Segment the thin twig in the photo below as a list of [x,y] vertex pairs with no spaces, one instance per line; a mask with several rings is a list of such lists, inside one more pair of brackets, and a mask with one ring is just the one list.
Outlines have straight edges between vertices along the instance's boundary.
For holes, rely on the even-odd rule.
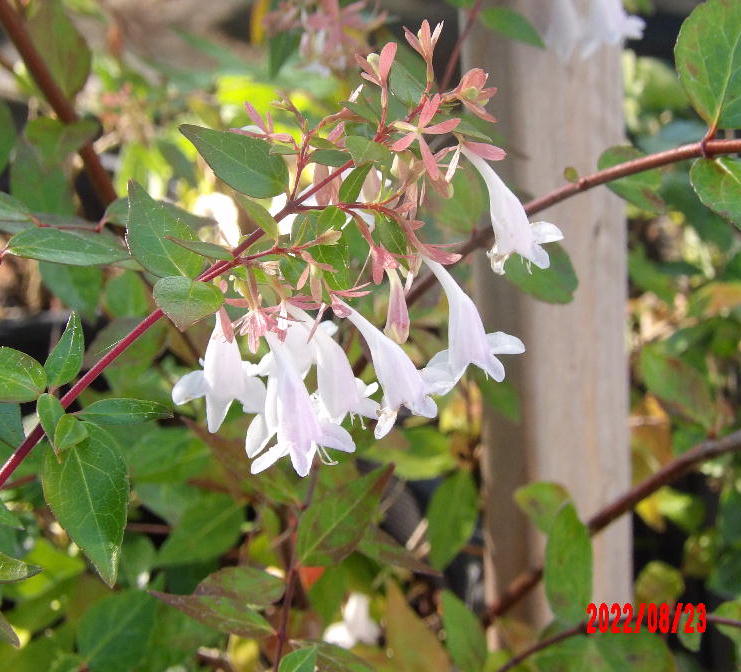
[[[22,19],[6,0],[0,0],[0,22],[16,48],[26,67],[47,101],[61,121],[66,124],[76,123],[79,119],[72,103],[60,88],[33,42]],[[117,195],[110,179],[91,143],[87,143],[80,148],[79,152],[91,181],[102,203],[107,205],[116,200]]]
[[[663,486],[676,481],[698,464],[722,455],[741,449],[741,429],[722,438],[704,441],[680,456],[609,504],[590,518],[587,523],[590,533],[594,535],[609,525],[625,513],[631,510],[640,502]],[[543,574],[543,567],[541,566],[523,573],[512,581],[495,603],[491,605],[485,616],[485,621],[488,625],[497,617],[504,613],[525,596],[538,584]]]
[[713,614],[707,614],[706,617],[707,622],[712,623],[717,626],[718,625],[723,625],[727,626],[741,629],[741,621],[739,620],[723,617]]
[[516,667],[531,656],[542,650],[579,634],[586,634],[586,621],[582,621],[578,625],[537,642],[532,646],[513,657],[495,672],[507,672]]

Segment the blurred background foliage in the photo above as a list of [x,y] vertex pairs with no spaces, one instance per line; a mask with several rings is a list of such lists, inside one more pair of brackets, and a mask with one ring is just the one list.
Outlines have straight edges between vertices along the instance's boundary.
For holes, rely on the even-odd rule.
[[[198,215],[187,220],[203,239],[214,239],[218,214],[202,197],[214,193],[236,195],[212,173],[177,128],[183,122],[224,129],[250,124],[243,102],[275,117],[275,131],[296,134],[295,117],[270,105],[285,95],[311,123],[332,112],[359,82],[308,69],[266,37],[259,24],[266,2],[103,3],[95,0],[31,1],[26,8],[38,39],[67,95],[76,95],[82,120],[68,127],[56,121],[6,42],[1,44],[0,187],[33,210],[96,222],[106,213],[81,169],[75,150],[92,138],[121,195],[133,178],[151,194]],[[266,668],[255,638],[223,634],[150,597],[143,588],[188,595],[215,569],[241,562],[280,569],[285,563],[282,541],[287,506],[301,502],[306,487],[281,464],[256,479],[242,453],[247,420],[235,407],[218,436],[204,432],[202,407],[194,402],[168,421],[106,427],[122,448],[133,488],[115,592],[103,585],[46,507],[37,474],[48,445],[38,447],[0,495],[0,551],[44,570],[27,580],[2,586],[3,613],[21,641],[19,649],[0,643],[2,668],[20,672],[87,670],[94,672],[224,669],[245,672]],[[395,463],[394,479],[383,497],[383,529],[397,541],[365,545],[332,567],[304,572],[290,630],[315,639],[341,616],[342,603],[352,591],[371,595],[370,615],[385,626],[385,646],[358,644],[354,650],[377,670],[447,670],[449,656],[463,672],[494,669],[539,636],[531,626],[511,618],[502,621],[506,650],[488,655],[476,614],[482,611],[478,457],[482,411],[489,407],[511,420],[522,420],[514,388],[470,375],[440,403],[440,421],[409,420],[378,445],[364,432],[355,432],[359,458],[319,472],[318,495],[349,482],[378,464]],[[688,162],[621,180],[610,187],[627,201],[630,248],[626,338],[630,351],[633,478],[639,482],[707,436],[738,425],[741,261],[737,228],[703,204],[690,185],[695,177]],[[729,600],[728,614],[741,611],[741,464],[737,454],[716,460],[642,501],[635,514],[636,602],[707,602],[709,611]],[[91,360],[115,342],[153,308],[147,279],[133,267],[72,266],[5,257],[0,268],[0,341],[43,360],[61,332],[70,308],[82,316]],[[669,60],[680,18],[641,0],[633,3],[638,11],[651,12],[646,40],[624,51],[625,115],[630,145],[605,151],[598,167],[700,140],[707,129],[692,109]],[[80,397],[80,407],[110,396],[155,400],[169,407],[172,383],[195,364],[208,336],[208,325],[198,324],[184,335],[163,322],[149,332]],[[661,644],[653,653],[658,669],[731,670],[740,644],[711,630],[700,640],[668,638],[674,662]],[[453,200],[428,204],[441,240],[457,240],[477,225],[487,205],[483,186],[472,172],[456,177]],[[414,306],[408,352],[419,364],[443,346],[439,328],[446,318],[444,300],[431,299]],[[578,282],[565,254],[549,273],[511,274],[507,278],[545,301],[568,303]],[[440,3],[389,3],[394,19],[374,37],[380,45],[405,25],[446,16],[449,55],[455,9]],[[535,520],[569,497],[556,487],[521,490],[517,501]],[[4,459],[22,439],[18,419],[6,410],[0,426],[0,456]],[[386,307],[370,296],[363,313],[382,323]],[[518,670],[562,669],[536,657]],[[125,210],[112,208],[106,219],[125,225]],[[1,241],[14,231],[0,209]],[[352,357],[363,353],[348,332],[344,340]],[[51,60],[73,46],[74,59]],[[243,232],[249,222],[240,209]]]

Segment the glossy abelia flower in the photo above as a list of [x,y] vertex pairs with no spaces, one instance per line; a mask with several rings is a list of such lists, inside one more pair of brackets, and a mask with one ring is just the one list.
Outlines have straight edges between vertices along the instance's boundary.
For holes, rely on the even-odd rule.
[[[254,419],[255,429],[250,426],[246,441],[246,449],[249,457],[255,457],[251,466],[252,473],[259,473],[283,457],[288,455],[297,474],[302,477],[308,474],[317,451],[323,452],[324,447],[351,453],[356,449],[351,437],[345,429],[327,420],[321,419],[286,347],[274,334],[267,334],[266,339],[273,355],[274,372],[269,379],[264,411]],[[277,436],[277,444],[260,453],[273,435]]]
[[550,262],[548,254],[540,245],[562,239],[563,235],[558,227],[547,222],[537,222],[531,225],[521,203],[484,159],[469,149],[463,144],[461,151],[482,176],[488,190],[491,221],[496,241],[487,254],[495,273],[503,274],[505,262],[511,254],[517,253],[540,268],[549,268]]
[[428,83],[434,81],[433,59],[434,55],[434,50],[442,30],[444,23],[441,22],[436,25],[435,29],[431,31],[429,22],[424,19],[419,30],[415,36],[410,30],[404,27],[405,38],[410,45],[424,60],[426,64],[426,78]]
[[428,393],[426,384],[416,367],[400,346],[389,338],[356,311],[342,302],[337,301],[343,310],[343,315],[354,324],[368,345],[378,381],[383,391],[379,418],[374,434],[377,439],[383,438],[392,428],[400,407],[404,406],[416,415],[431,418],[437,414],[437,406]]
[[380,626],[370,616],[370,598],[362,593],[355,592],[350,594],[346,603],[342,608],[342,621],[329,625],[323,635],[323,640],[340,647],[351,650],[358,642],[368,645],[376,645],[381,634]]
[[639,17],[627,14],[621,0],[592,0],[590,4],[590,10],[584,26],[584,32],[582,40],[581,54],[583,58],[587,58],[597,50],[602,44],[615,45],[621,44],[627,39],[641,39],[646,22]]
[[242,361],[238,346],[234,337],[229,340],[225,334],[219,315],[205,353],[202,371],[194,371],[184,376],[177,382],[172,391],[172,399],[177,406],[201,397],[205,397],[208,432],[214,433],[218,431],[233,400],[241,402],[245,413],[259,413],[264,405],[266,393],[264,384],[256,377],[248,375]]
[[497,120],[483,108],[495,94],[497,90],[496,87],[484,88],[489,75],[483,70],[479,68],[474,68],[465,73],[461,79],[458,86],[445,98],[449,100],[456,100],[463,104],[465,108],[475,115],[484,120],[493,123]]
[[410,322],[404,287],[402,284],[396,269],[389,269],[386,271],[389,278],[389,300],[386,325],[384,331],[386,335],[399,344],[406,342],[409,334]]
[[448,349],[437,353],[422,371],[422,376],[426,383],[430,394],[446,394],[459,380],[470,364],[477,366],[499,383],[505,378],[504,366],[495,355],[500,354],[520,354],[526,350],[520,339],[502,332],[486,333],[479,313],[473,301],[457,283],[450,273],[440,263],[424,258],[424,263],[428,266],[440,283],[447,297],[449,314],[448,329]]
[[580,42],[583,28],[581,19],[572,0],[553,0],[550,4],[550,12],[547,27],[543,35],[544,42],[549,49],[553,51],[561,62],[565,63],[569,61]]

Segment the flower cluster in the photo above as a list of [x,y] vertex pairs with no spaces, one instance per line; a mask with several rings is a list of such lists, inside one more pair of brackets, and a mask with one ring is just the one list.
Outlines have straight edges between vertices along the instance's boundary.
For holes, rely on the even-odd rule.
[[[549,267],[549,255],[541,245],[563,238],[559,228],[547,222],[529,223],[524,207],[487,162],[502,160],[506,155],[460,113],[463,109],[486,123],[495,120],[484,107],[497,90],[486,86],[488,75],[480,69],[470,70],[450,91],[434,91],[432,56],[442,25],[432,30],[426,20],[416,35],[406,30],[408,43],[423,57],[425,67],[414,89],[392,86],[398,46],[390,42],[378,53],[358,57],[364,81],[338,113],[328,116],[312,128],[286,100],[279,107],[298,116],[303,138],[273,133],[272,121],[246,106],[254,125],[233,130],[271,144],[274,152],[290,165],[292,176],[285,190],[264,206],[262,219],[274,217],[275,243],[240,258],[230,280],[234,295],[225,300],[232,310],[245,309],[236,319],[221,308],[203,360],[203,370],[189,373],[174,386],[173,399],[178,405],[205,396],[208,430],[217,432],[233,400],[241,403],[245,413],[254,414],[246,435],[246,450],[256,474],[287,455],[299,476],[307,475],[316,456],[331,464],[330,450],[353,452],[356,444],[344,424],[358,417],[375,421],[374,435],[379,440],[393,428],[400,410],[430,419],[438,415],[434,396],[448,393],[472,364],[497,381],[504,380],[505,370],[497,355],[522,353],[526,349],[517,337],[500,332],[487,333],[475,304],[446,268],[461,257],[447,246],[424,241],[425,211],[429,187],[445,199],[454,196],[453,177],[466,163],[479,174],[488,191],[494,245],[488,253],[494,272],[502,274],[506,260],[515,253],[539,268]],[[448,303],[448,346],[419,369],[402,346],[411,333],[407,296],[417,277],[426,270],[439,282]],[[361,337],[378,381],[367,384],[356,377],[346,351],[335,338],[338,326],[326,318],[330,311],[346,332],[354,329]],[[385,330],[379,329],[352,304],[382,285],[388,279],[388,309]],[[237,340],[243,335],[252,354],[264,343],[268,352],[257,362],[243,362]],[[348,251],[351,228],[354,232],[353,250],[368,249],[362,267],[356,267]],[[222,238],[234,241],[222,222]]]
[[640,17],[627,14],[621,0],[590,0],[588,14],[582,15],[577,9],[573,0],[553,0],[547,26],[543,36],[545,44],[553,50],[562,62],[569,62],[574,54],[583,59],[590,57],[602,44],[619,45],[627,39],[641,39],[645,23]]

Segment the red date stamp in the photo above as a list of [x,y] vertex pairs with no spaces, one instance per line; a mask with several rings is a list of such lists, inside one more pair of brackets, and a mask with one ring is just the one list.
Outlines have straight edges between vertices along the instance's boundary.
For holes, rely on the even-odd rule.
[[673,605],[666,603],[640,603],[635,607],[629,603],[622,604],[590,603],[586,609],[587,619],[585,630],[586,634],[601,633],[639,633],[644,628],[651,633],[669,634],[685,633],[704,633],[707,625],[705,603],[692,604],[679,602]]

